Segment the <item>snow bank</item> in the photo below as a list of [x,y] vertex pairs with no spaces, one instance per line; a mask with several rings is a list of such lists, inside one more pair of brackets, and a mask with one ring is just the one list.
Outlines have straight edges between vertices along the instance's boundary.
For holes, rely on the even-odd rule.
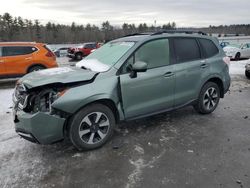
[[5,112],[10,112],[13,111],[9,108],[12,107],[12,94],[14,90],[15,89],[1,89],[0,92],[0,114],[7,113]]

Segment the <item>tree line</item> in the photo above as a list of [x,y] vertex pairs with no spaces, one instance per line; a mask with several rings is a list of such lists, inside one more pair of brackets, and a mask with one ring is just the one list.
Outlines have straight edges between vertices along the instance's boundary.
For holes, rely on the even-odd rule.
[[[0,16],[0,41],[31,41],[42,42],[50,44],[69,43],[80,43],[92,41],[104,42],[127,35],[135,33],[154,32],[161,30],[169,30],[177,28],[175,22],[170,22],[160,26],[148,25],[146,23],[142,23],[138,25],[125,23],[121,26],[115,26],[111,25],[109,21],[103,22],[100,27],[89,23],[85,25],[79,25],[74,22],[70,25],[61,24],[57,24],[50,22],[45,24],[41,24],[39,20],[34,20],[24,19],[21,17],[14,17],[9,14],[10,13],[6,13]],[[246,25],[241,25],[219,26],[210,26],[206,28],[199,28],[203,31],[209,33],[235,33],[250,35],[250,24]]]

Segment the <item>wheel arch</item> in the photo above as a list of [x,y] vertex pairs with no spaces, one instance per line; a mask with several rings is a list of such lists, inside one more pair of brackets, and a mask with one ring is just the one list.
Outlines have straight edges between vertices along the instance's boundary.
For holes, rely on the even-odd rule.
[[224,98],[224,85],[222,79],[216,76],[214,77],[212,77],[206,80],[206,82],[204,82],[201,88],[207,83],[209,82],[213,82],[217,84],[220,90],[220,98]]
[[27,67],[26,72],[27,73],[29,73],[29,70],[34,67],[37,66],[43,67],[43,68],[47,69],[48,67],[43,64],[39,63],[35,63],[31,64],[31,65]]
[[108,107],[113,112],[115,119],[116,123],[118,123],[123,116],[123,115],[119,109],[119,108],[112,99],[108,98],[101,98],[87,103],[82,106],[75,111],[68,117],[63,129],[64,134],[68,134],[68,131],[71,123],[75,114],[84,108],[85,108],[90,105],[95,104],[102,104]]

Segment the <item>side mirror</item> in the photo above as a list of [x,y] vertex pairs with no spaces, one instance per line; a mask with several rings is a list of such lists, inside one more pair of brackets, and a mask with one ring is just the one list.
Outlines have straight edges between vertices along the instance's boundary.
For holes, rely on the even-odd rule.
[[137,61],[136,63],[135,61],[135,65],[134,63],[131,68],[132,70],[130,76],[132,78],[136,78],[137,76],[137,72],[146,72],[147,70],[147,63],[141,61]]

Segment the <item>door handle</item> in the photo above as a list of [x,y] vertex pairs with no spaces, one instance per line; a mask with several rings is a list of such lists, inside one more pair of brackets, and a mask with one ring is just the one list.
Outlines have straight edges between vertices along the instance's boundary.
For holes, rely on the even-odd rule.
[[27,58],[24,59],[26,60],[31,60],[32,58],[31,57],[27,57]]
[[172,72],[168,72],[164,74],[164,77],[170,77],[174,76],[174,73]]
[[208,64],[207,63],[203,63],[200,67],[203,69],[207,68],[208,66]]
[[0,63],[3,63],[4,61],[5,60],[0,60]]

